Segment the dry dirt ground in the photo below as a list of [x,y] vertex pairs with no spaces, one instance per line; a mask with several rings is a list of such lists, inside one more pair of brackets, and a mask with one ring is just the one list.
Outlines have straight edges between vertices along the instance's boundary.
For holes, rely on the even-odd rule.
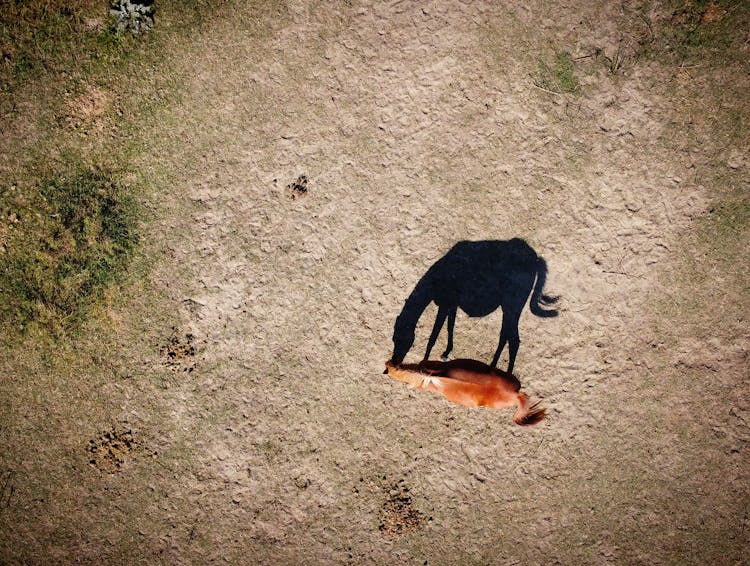
[[[750,556],[750,397],[747,384],[747,314],[736,286],[747,273],[747,263],[733,273],[707,273],[711,303],[682,276],[685,235],[709,216],[717,179],[748,185],[748,147],[730,143],[732,101],[715,94],[722,81],[750,82],[712,63],[690,68],[639,56],[639,43],[666,14],[626,2],[289,2],[284,8],[249,5],[206,26],[174,61],[187,82],[179,100],[159,113],[145,151],[130,166],[155,189],[143,244],[154,260],[146,280],[132,283],[76,344],[44,359],[19,357],[16,379],[4,381],[0,489],[0,547],[6,563],[461,564],[741,564]],[[540,319],[524,311],[516,372],[528,394],[543,399],[549,417],[534,427],[516,427],[510,412],[463,408],[382,375],[396,317],[420,276],[458,241],[514,238],[524,238],[549,264],[546,291],[560,297],[558,318]],[[501,313],[476,320],[459,313],[454,355],[489,361],[497,344]],[[540,64],[562,50],[572,54],[580,91],[557,94],[535,80]],[[423,314],[409,361],[420,360],[436,311],[434,304]],[[620,49],[622,68],[610,65]]]

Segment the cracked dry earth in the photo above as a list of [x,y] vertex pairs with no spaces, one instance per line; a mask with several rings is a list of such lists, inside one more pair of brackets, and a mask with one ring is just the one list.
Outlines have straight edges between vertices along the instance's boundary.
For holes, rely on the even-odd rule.
[[[708,213],[713,167],[747,177],[748,155],[712,136],[713,110],[685,116],[694,82],[672,67],[634,56],[638,39],[649,31],[630,3],[432,2],[290,3],[284,9],[248,7],[209,26],[186,54],[192,78],[180,106],[169,110],[169,133],[155,134],[145,176],[175,167],[175,186],[162,198],[166,211],[149,233],[166,258],[153,269],[151,283],[179,313],[180,334],[196,336],[198,362],[160,388],[133,379],[110,391],[113,418],[127,421],[158,459],[134,459],[105,481],[110,494],[85,503],[57,502],[71,515],[82,504],[96,507],[75,525],[45,524],[37,538],[60,559],[182,563],[467,564],[742,563],[749,551],[747,333],[706,343],[680,320],[660,320],[659,301],[680,302],[689,291],[666,284],[679,254],[679,237]],[[528,394],[543,399],[549,418],[530,428],[515,427],[508,412],[462,408],[382,375],[395,319],[409,293],[428,267],[460,240],[506,239],[522,237],[549,263],[546,291],[560,297],[558,318],[542,319],[524,311],[516,372]],[[491,360],[502,318],[498,312],[478,320],[458,313],[454,356]],[[580,94],[554,94],[533,85],[537,60],[566,49],[575,59]],[[611,55],[622,45],[633,57],[616,77],[592,53],[596,47]],[[423,314],[408,362],[420,359],[436,312],[434,304]],[[52,543],[62,535],[68,555]]]

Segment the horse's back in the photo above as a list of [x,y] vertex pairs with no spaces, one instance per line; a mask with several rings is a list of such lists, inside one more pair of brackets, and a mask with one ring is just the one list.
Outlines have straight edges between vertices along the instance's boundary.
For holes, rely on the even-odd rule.
[[445,363],[444,375],[462,381],[495,386],[499,388],[508,389],[516,392],[520,390],[521,384],[515,376],[484,363],[477,360],[469,359],[457,359]]
[[477,379],[475,374],[471,374],[463,370],[455,370],[460,373],[459,377],[434,376],[425,378],[425,388],[439,393],[452,402],[467,407],[477,407],[484,406],[494,408],[501,408],[513,406],[518,403],[518,393],[511,387],[496,378],[485,379],[481,378]]

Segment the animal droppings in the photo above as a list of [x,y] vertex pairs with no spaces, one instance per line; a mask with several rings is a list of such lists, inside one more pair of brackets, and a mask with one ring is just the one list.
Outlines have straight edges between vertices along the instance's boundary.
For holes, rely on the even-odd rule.
[[294,200],[298,197],[303,196],[307,194],[308,188],[307,190],[308,179],[306,175],[301,175],[293,182],[286,186],[291,192],[291,196]]

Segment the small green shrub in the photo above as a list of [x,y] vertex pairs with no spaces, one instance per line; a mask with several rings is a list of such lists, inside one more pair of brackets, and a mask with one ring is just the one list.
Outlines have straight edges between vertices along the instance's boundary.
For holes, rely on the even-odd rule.
[[554,61],[551,65],[540,59],[538,66],[537,73],[534,79],[535,84],[539,87],[546,90],[557,93],[566,93],[577,94],[580,90],[580,84],[575,75],[573,61],[569,53],[565,52],[556,52]]
[[136,230],[136,206],[134,201],[107,173],[96,170],[83,170],[59,176],[41,185],[28,200],[10,199],[2,210],[2,221],[13,218],[14,222],[6,225],[0,235],[4,235],[0,257],[0,316],[9,330],[22,331],[31,323],[38,323],[54,331],[69,329],[81,321],[88,308],[100,295],[105,286],[121,277],[138,242]]

